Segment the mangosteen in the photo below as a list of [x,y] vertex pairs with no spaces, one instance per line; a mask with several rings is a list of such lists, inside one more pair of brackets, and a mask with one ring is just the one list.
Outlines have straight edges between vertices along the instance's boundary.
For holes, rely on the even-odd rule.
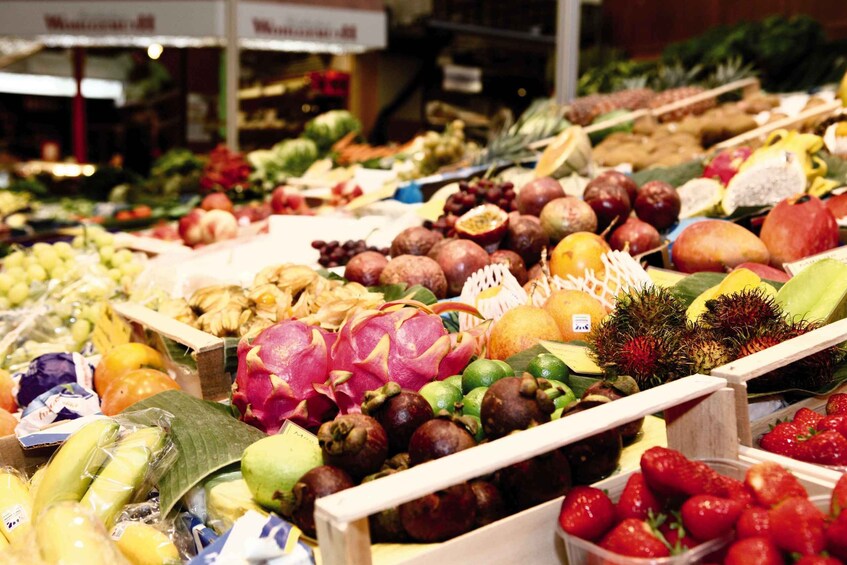
[[[637,382],[631,377],[626,375],[622,375],[608,380],[600,380],[588,387],[581,398],[585,399],[590,396],[598,395],[606,397],[613,401],[639,392],[639,388]],[[625,445],[633,442],[643,427],[644,417],[637,420],[623,425],[619,427],[622,439]]]
[[412,435],[409,442],[409,457],[411,465],[416,465],[452,454],[478,445],[474,437],[478,429],[478,423],[470,416],[458,416],[442,410],[437,417],[422,424]]
[[293,487],[294,509],[291,517],[294,524],[310,537],[316,537],[314,514],[315,500],[355,486],[353,479],[342,469],[329,465],[324,465],[312,469],[303,475]]
[[480,415],[486,438],[497,439],[517,430],[521,430],[550,421],[550,416],[555,410],[554,403],[544,391],[551,386],[545,379],[537,379],[528,373],[524,373],[522,377],[505,377],[494,382],[482,398]]
[[362,406],[362,412],[374,418],[380,423],[387,433],[390,453],[398,453],[407,451],[410,438],[417,428],[425,422],[433,418],[433,410],[428,401],[419,393],[401,389],[400,385],[393,381],[376,390],[366,392]]
[[[391,507],[369,516],[369,522],[372,541],[380,543],[401,543],[409,541],[409,537],[406,533],[401,521],[398,507]],[[393,469],[385,469],[377,473],[368,476],[362,479],[362,484],[393,474],[400,471]]]
[[506,516],[507,512],[506,504],[500,491],[496,485],[492,482],[484,480],[474,480],[470,482],[470,486],[476,498],[476,527],[481,527],[494,522]]
[[409,255],[424,256],[428,254],[431,249],[435,244],[443,239],[442,233],[419,226],[407,228],[398,234],[392,242],[390,249],[390,256],[395,257],[402,255]]
[[385,430],[374,418],[363,414],[347,414],[338,416],[332,421],[324,423],[318,430],[318,438],[325,464],[339,467],[356,479],[360,479],[379,470],[388,456],[388,439]]
[[524,285],[528,280],[528,276],[526,266],[523,260],[518,254],[511,250],[499,249],[490,254],[490,261],[492,265],[500,263],[506,265],[511,273],[520,285]]
[[470,531],[475,526],[477,501],[472,488],[465,482],[411,501],[400,506],[399,511],[402,524],[406,532],[414,539],[421,542],[441,542]]
[[534,506],[566,494],[572,485],[571,468],[567,455],[560,450],[550,452],[515,464],[500,470],[497,475],[497,481],[501,491],[512,508],[517,511]]
[[511,220],[503,243],[502,247],[513,251],[522,257],[526,265],[532,265],[538,262],[541,256],[541,251],[550,244],[549,238],[544,231],[539,220],[533,216],[522,215]]
[[[623,447],[619,428],[613,428],[561,448],[562,452],[566,455],[571,467],[572,479],[575,484],[591,484],[611,475],[618,467]],[[604,403],[611,402],[608,398],[597,395],[588,397],[572,404],[563,411],[562,418]]]
[[437,298],[441,299],[447,297],[447,279],[444,272],[436,261],[425,256],[401,255],[391,259],[381,272],[379,282],[384,285],[405,283],[409,286],[420,285],[430,290]]
[[411,466],[409,452],[404,452],[395,454],[384,462],[382,468],[383,471],[388,470],[396,470],[398,471],[407,469]]

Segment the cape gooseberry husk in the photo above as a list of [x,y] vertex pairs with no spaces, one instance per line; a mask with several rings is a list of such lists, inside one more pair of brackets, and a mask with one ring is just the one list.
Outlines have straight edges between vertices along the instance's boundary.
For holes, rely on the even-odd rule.
[[702,325],[713,330],[719,336],[732,336],[742,332],[752,330],[768,322],[776,321],[782,317],[781,310],[772,297],[759,288],[753,288],[722,295],[706,302],[706,310],[698,320]]

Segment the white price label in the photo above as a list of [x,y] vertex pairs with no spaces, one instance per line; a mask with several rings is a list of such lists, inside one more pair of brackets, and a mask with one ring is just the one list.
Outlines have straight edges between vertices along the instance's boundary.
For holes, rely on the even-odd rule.
[[573,314],[572,317],[572,331],[576,333],[589,333],[591,329],[591,316],[588,314]]
[[25,508],[19,504],[6,509],[2,513],[2,520],[6,529],[10,532],[22,524],[28,521],[28,515]]

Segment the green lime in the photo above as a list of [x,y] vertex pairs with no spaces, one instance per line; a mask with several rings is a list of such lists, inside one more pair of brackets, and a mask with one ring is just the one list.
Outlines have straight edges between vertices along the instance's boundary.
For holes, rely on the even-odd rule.
[[469,416],[475,420],[478,426],[476,435],[474,437],[478,444],[480,442],[485,438],[485,435],[481,421],[478,417],[474,416]]
[[460,390],[454,386],[444,381],[433,381],[423,386],[419,392],[431,405],[435,414],[442,410],[446,410],[452,413],[455,411],[455,403],[462,401],[462,394]]
[[463,403],[464,407],[463,411],[463,415],[470,415],[478,418],[480,417],[482,400],[489,387],[476,387],[464,396]]
[[504,376],[514,376],[515,374],[514,369],[507,362],[500,360],[492,360],[497,364],[504,370]]
[[478,359],[467,366],[462,375],[462,392],[467,393],[476,388],[481,387],[488,387],[496,381],[506,376],[505,372],[502,366],[495,361],[486,359]]
[[461,391],[462,389],[462,375],[453,375],[448,377],[442,381],[451,385],[455,387]]
[[566,364],[560,359],[554,355],[549,353],[543,353],[536,356],[529,364],[526,371],[538,378],[544,378],[551,381],[557,381],[569,384],[569,370]]

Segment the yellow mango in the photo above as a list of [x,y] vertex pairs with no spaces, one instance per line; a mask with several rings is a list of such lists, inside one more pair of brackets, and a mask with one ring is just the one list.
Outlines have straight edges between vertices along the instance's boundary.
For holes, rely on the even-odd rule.
[[726,295],[761,286],[762,282],[761,278],[751,270],[744,268],[740,268],[732,271],[718,284],[706,290],[693,300],[686,311],[687,320],[693,323],[697,321],[702,314],[706,312],[706,302],[722,295]]

